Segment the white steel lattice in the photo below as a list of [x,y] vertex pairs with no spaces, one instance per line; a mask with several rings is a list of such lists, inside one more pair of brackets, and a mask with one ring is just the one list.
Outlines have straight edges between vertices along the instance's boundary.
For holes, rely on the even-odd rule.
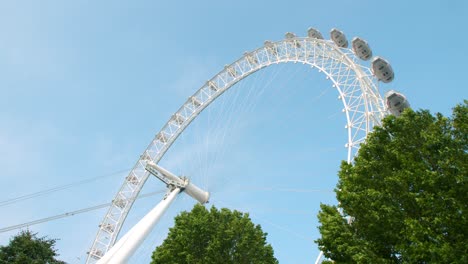
[[114,244],[127,215],[140,191],[148,178],[150,174],[144,169],[148,160],[158,163],[169,148],[187,126],[212,102],[227,90],[242,79],[259,70],[274,64],[290,62],[297,62],[309,65],[326,75],[336,89],[343,104],[347,122],[346,126],[348,133],[346,147],[348,151],[347,159],[349,163],[357,152],[360,144],[375,125],[379,125],[381,119],[386,113],[384,103],[379,93],[377,80],[372,74],[369,68],[360,64],[360,60],[355,56],[351,50],[337,47],[332,41],[310,38],[294,38],[275,42],[266,42],[264,46],[244,55],[238,60],[227,66],[206,83],[183,104],[156,135],[124,181],[99,227],[96,237],[88,254],[87,263],[93,263],[100,259]]

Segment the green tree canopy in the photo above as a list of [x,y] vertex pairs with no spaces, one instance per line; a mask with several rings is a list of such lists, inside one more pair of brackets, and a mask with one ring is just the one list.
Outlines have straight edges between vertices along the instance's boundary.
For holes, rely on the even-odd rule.
[[45,237],[38,238],[36,233],[32,233],[29,229],[21,232],[10,240],[10,243],[6,246],[0,246],[0,263],[3,264],[42,264],[46,263],[51,264],[55,264],[66,263],[54,258],[58,256],[57,251],[54,247],[57,239],[48,239]]
[[[324,255],[337,263],[468,263],[468,224],[467,219],[468,191],[467,187],[468,163],[468,100],[453,109],[452,117],[448,118],[439,114],[433,115],[426,111],[417,111],[407,110],[399,117],[389,116],[384,119],[381,127],[377,127],[361,147],[357,156],[352,164],[342,162],[336,193],[343,215],[339,214],[337,206],[322,205],[318,217],[321,224],[319,228],[322,237],[317,242]],[[349,222],[347,216],[351,216]]]
[[264,233],[259,225],[254,225],[248,215],[237,211],[231,211],[225,208],[218,210],[213,206],[209,211],[203,205],[196,205],[191,212],[183,212],[176,217],[174,227],[170,229],[168,236],[161,246],[157,247],[152,256],[152,263],[157,264],[161,263],[168,264],[185,264],[230,263],[234,264],[255,263],[261,264],[278,263],[274,256],[272,247],[266,241],[266,233]]

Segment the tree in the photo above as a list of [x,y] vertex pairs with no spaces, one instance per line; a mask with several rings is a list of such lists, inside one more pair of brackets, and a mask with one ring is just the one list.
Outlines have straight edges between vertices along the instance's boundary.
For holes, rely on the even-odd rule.
[[203,205],[196,205],[191,212],[183,212],[176,217],[174,227],[170,229],[168,236],[161,246],[157,247],[152,256],[152,263],[178,264],[217,263],[234,263],[238,264],[249,263],[257,263],[261,264],[278,263],[274,256],[272,246],[266,243],[266,233],[264,233],[259,225],[254,225],[248,215],[235,210],[231,211],[225,208],[218,210],[213,206],[209,211]]
[[468,191],[467,187],[468,165],[468,101],[454,107],[451,119],[440,114],[432,115],[427,111],[417,111],[407,110],[399,117],[389,116],[384,119],[381,127],[376,127],[361,147],[353,163],[342,162],[339,174],[339,181],[335,190],[343,214],[339,214],[337,206],[321,205],[319,216],[321,238],[316,241],[326,257],[338,263],[468,263],[468,224],[467,219]]
[[58,256],[57,251],[54,247],[57,240],[55,239],[49,239],[45,237],[38,238],[36,233],[34,233],[29,230],[22,230],[19,234],[12,238],[7,246],[0,246],[0,264],[22,264],[26,263],[37,264],[41,264],[46,263],[51,264],[55,264],[66,263],[54,258]]

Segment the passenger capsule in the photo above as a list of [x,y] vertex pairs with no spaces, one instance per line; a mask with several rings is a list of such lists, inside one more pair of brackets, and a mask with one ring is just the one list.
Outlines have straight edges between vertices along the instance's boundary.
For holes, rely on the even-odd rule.
[[285,34],[285,38],[290,41],[292,42],[290,43],[296,44],[294,45],[298,48],[300,48],[300,46],[301,46],[299,42],[296,42],[298,41],[294,39],[297,37],[294,33],[288,32]]
[[385,95],[386,106],[388,111],[392,114],[398,117],[406,108],[410,108],[410,105],[408,101],[404,95],[393,90],[389,90]]
[[339,47],[346,48],[348,47],[348,41],[346,38],[346,37],[343,32],[337,29],[333,28],[330,33],[331,38],[335,44]]
[[323,37],[321,33],[317,30],[313,28],[309,28],[308,31],[308,37],[311,38],[319,39],[323,39]]
[[355,37],[352,41],[352,47],[355,54],[357,56],[361,59],[364,60],[369,60],[372,56],[372,51],[370,48],[370,47],[366,41],[358,37]]
[[288,32],[285,34],[285,38],[288,39],[292,39],[296,38],[296,35],[294,33]]
[[267,41],[264,42],[264,46],[266,47],[269,52],[273,53],[273,55],[277,55],[278,53],[276,48],[274,44],[273,43],[273,42],[267,40]]
[[236,78],[238,74],[234,67],[227,65],[225,65],[225,69],[227,72],[232,78]]
[[373,74],[381,81],[385,83],[387,83],[391,82],[394,78],[394,73],[392,68],[390,64],[386,60],[382,58],[377,56],[376,58],[375,56],[371,63],[371,69]]
[[244,52],[244,56],[250,64],[254,65],[258,64],[258,60],[257,60],[256,56],[255,56],[248,52]]

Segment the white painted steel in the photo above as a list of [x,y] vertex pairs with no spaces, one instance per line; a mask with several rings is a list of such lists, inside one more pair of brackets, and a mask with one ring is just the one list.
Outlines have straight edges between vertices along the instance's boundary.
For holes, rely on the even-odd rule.
[[[149,161],[147,165],[147,166],[152,168],[164,176],[164,177],[182,187],[185,187],[185,183],[184,180],[158,165],[150,161]],[[168,183],[169,183],[167,180],[161,179],[163,182]],[[157,176],[159,178],[160,176],[158,175],[154,175]]]
[[341,31],[335,28],[333,28],[330,33],[331,40],[332,39],[335,43],[336,45],[342,48],[347,48],[348,46],[348,41],[344,33]]
[[372,59],[371,64],[371,69],[374,75],[381,81],[385,83],[388,83],[394,80],[394,72],[389,62],[386,60],[382,58],[377,56]]
[[181,191],[181,188],[173,188],[166,196],[163,200],[159,203],[146,215],[115,244],[96,264],[99,264],[127,263],[129,258],[131,257],[161,218],[167,209]]
[[273,64],[292,62],[306,64],[317,69],[327,77],[336,89],[344,106],[343,112],[346,116],[347,142],[345,146],[348,151],[347,159],[349,163],[363,141],[374,126],[379,124],[386,111],[384,102],[379,92],[377,79],[373,76],[369,66],[360,65],[364,62],[359,60],[350,49],[339,47],[329,40],[296,37],[296,38],[273,42],[266,42],[266,45],[244,55],[238,60],[227,66],[207,82],[186,101],[169,120],[156,135],[126,178],[116,195],[101,224],[88,256],[87,263],[93,263],[102,257],[112,246],[115,242],[122,226],[137,196],[148,178],[149,174],[145,169],[147,162],[151,161],[157,164],[173,143],[187,126],[212,102],[236,83],[257,71]]
[[358,37],[354,37],[352,41],[352,48],[356,56],[363,60],[369,60],[372,56],[372,50],[369,45],[366,41]]
[[193,184],[187,179],[186,180],[187,184],[184,190],[184,192],[202,204],[208,203],[209,201],[210,194]]
[[315,262],[315,264],[318,264],[322,262],[323,254],[323,253],[321,250]]
[[410,105],[406,97],[401,93],[397,92],[393,90],[389,90],[391,91],[386,92],[384,98],[385,96],[386,105],[388,112],[397,117],[401,115],[403,111],[407,108],[410,108]]
[[[185,177],[180,178],[171,172],[160,166],[149,161],[147,165],[154,169],[158,172],[164,176],[156,175],[155,176],[161,179],[164,183],[169,184],[173,184],[178,187],[181,187],[184,192],[199,202],[199,203],[204,204],[209,201],[210,194],[195,185],[191,183],[189,179]],[[167,178],[168,179],[164,179],[164,177]]]
[[313,28],[309,28],[308,31],[308,37],[311,38],[323,39],[323,36],[322,35],[317,29]]

